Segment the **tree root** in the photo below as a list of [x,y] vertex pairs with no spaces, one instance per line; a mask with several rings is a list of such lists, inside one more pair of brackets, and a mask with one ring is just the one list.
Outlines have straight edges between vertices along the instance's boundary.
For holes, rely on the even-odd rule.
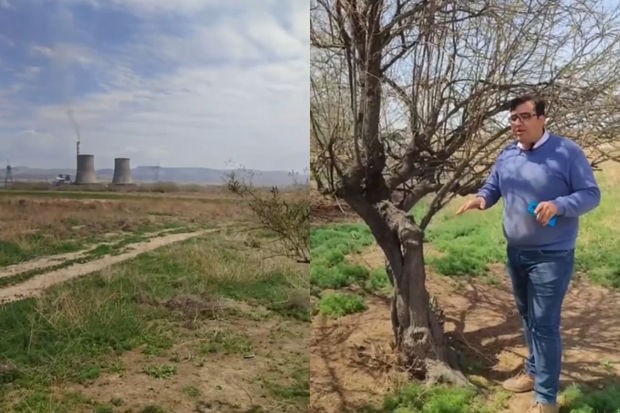
[[427,369],[426,380],[427,384],[431,385],[436,384],[449,384],[459,386],[471,386],[472,384],[460,370],[451,367],[446,363],[438,360],[430,359],[425,359],[425,364]]

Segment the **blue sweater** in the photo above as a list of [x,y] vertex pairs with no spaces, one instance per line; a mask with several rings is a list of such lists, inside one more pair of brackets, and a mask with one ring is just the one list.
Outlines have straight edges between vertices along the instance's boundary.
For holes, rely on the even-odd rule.
[[[600,192],[591,167],[584,153],[576,143],[566,138],[550,134],[549,139],[539,147],[529,151],[523,150],[515,143],[510,144],[500,154],[487,179],[477,195],[486,199],[486,209],[491,208],[502,197],[504,201],[503,231],[509,245],[523,249],[557,250],[574,249],[578,232],[579,216],[597,207],[600,202]],[[537,221],[535,216],[528,213],[528,205],[530,201],[553,201],[558,208],[557,221],[555,227],[543,226]]]

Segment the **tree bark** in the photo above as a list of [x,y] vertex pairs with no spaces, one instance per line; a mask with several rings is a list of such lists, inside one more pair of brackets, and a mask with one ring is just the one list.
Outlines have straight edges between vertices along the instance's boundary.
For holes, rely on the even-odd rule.
[[[399,236],[404,254],[404,263],[401,274],[393,273],[395,284],[394,294],[392,302],[392,313],[396,315],[392,320],[395,339],[400,361],[413,375],[433,382],[446,381],[458,384],[466,384],[467,380],[460,370],[455,355],[448,346],[444,333],[444,319],[443,314],[434,301],[430,298],[426,286],[426,275],[423,254],[423,234],[417,225],[410,222],[407,228],[400,231]],[[403,215],[400,220],[408,220]]]
[[[396,349],[401,365],[414,377],[432,382],[446,382],[462,385],[470,383],[461,371],[456,355],[449,347],[444,334],[444,321],[443,314],[437,305],[435,300],[430,297],[426,287],[426,276],[423,253],[423,232],[410,215],[399,209],[387,200],[373,206],[358,198],[348,200],[373,231],[383,231],[383,236],[375,238],[389,260],[386,268],[394,289],[391,310],[391,317]],[[386,237],[385,232],[392,233],[393,237]],[[395,264],[396,256],[400,262]]]

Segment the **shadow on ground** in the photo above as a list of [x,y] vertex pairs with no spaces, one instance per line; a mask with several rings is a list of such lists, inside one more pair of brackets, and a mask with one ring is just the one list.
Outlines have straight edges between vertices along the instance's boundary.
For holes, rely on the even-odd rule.
[[[389,301],[383,297],[372,296],[367,298],[368,311],[336,320],[329,320],[318,315],[313,319],[311,345],[311,389],[310,412],[353,412],[369,404],[379,404],[399,380],[407,380],[393,365],[392,334],[389,318]],[[446,315],[446,331],[452,343],[462,353],[466,372],[483,377],[495,385],[520,370],[526,353],[521,330],[521,322],[514,305],[510,286],[502,265],[491,268],[497,283],[491,284],[475,279],[452,279],[430,274],[427,287],[438,299]],[[564,342],[563,388],[573,383],[595,388],[620,379],[620,294],[575,279],[564,302],[562,327]],[[518,412],[532,400],[532,393],[513,397],[508,412]]]

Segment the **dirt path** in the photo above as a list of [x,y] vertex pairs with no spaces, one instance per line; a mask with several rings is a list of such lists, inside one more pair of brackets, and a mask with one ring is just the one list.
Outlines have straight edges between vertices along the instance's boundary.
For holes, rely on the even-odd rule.
[[[101,246],[108,245],[113,245],[123,239],[117,239],[119,240],[101,242],[90,246],[82,250],[69,253],[57,254],[38,258],[21,263],[7,266],[0,270],[0,279],[5,278],[12,277],[21,273],[37,270],[43,270],[47,268],[55,266],[64,262],[73,260],[85,257],[90,252]],[[174,229],[163,229],[165,230],[145,234],[146,239],[161,236]]]
[[[154,237],[146,241],[134,243],[127,246],[127,252],[118,255],[108,256],[84,263],[80,263],[56,270],[40,274],[19,284],[0,289],[0,304],[36,296],[49,287],[83,275],[98,271],[104,268],[136,257],[140,254],[174,243],[200,236],[204,234],[218,231],[221,229],[211,229],[188,233],[178,233]],[[22,264],[18,273],[39,268],[46,268],[51,260],[52,265],[62,263],[57,261],[57,255]],[[61,255],[66,259],[77,258],[86,252],[82,251],[74,253]],[[3,275],[6,277],[11,275]]]
[[[362,313],[350,315],[337,320],[329,320],[317,315],[313,320],[311,342],[311,412],[343,412],[359,410],[365,403],[378,404],[394,387],[396,373],[390,360],[392,336],[389,314],[389,301],[381,297],[368,297],[368,310]],[[432,274],[427,279],[429,291],[436,296],[446,315],[446,329],[450,338],[465,354],[468,366],[490,386],[497,386],[521,367],[526,351],[522,338],[520,320],[514,308],[511,288],[502,265],[492,267],[492,271],[499,281],[496,286],[478,280],[458,281]],[[562,376],[562,389],[573,383],[598,386],[620,376],[620,318],[620,294],[576,279],[572,284],[564,304],[562,329],[564,342],[564,368]],[[533,393],[512,396],[507,412],[520,413],[526,410],[533,398]],[[383,265],[383,257],[378,249],[372,248],[363,253],[364,260],[372,269]]]

